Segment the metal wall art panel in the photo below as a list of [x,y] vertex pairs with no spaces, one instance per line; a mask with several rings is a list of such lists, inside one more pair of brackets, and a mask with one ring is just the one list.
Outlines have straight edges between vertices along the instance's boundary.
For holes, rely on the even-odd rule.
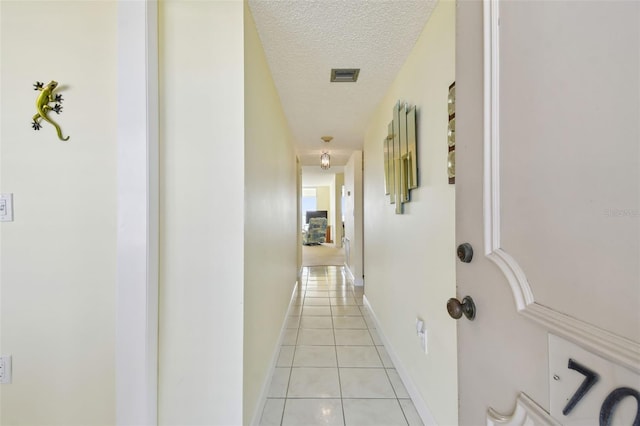
[[[391,191],[391,185],[392,187],[390,176],[391,176],[390,171],[392,155],[390,152],[390,145],[389,138],[390,137],[386,136],[383,141],[384,168],[385,190],[385,195],[389,195]],[[388,135],[392,133],[392,125],[390,122],[388,130]]]
[[394,130],[393,121],[388,124],[388,134],[387,138],[386,143],[388,147],[388,176],[389,188],[390,204],[395,204],[395,195],[396,191],[395,180],[395,165],[394,158],[395,160],[394,143]]
[[409,181],[408,189],[414,189],[418,187],[417,151],[416,146],[417,146],[416,129],[416,109],[415,106],[407,110],[406,120],[407,118],[407,129],[408,151],[408,159]]
[[417,145],[416,118],[416,108],[399,101],[394,106],[392,120],[388,126],[388,134],[383,143],[385,187],[385,194],[390,196],[390,203],[395,205],[396,214],[403,214],[403,204],[410,201],[410,189],[418,188]]
[[394,178],[396,185],[395,196],[395,208],[396,214],[402,214],[402,203],[404,199],[402,192],[401,165],[401,157],[402,155],[400,137],[400,123],[399,116],[400,104],[398,101],[393,110],[393,122],[394,132],[393,136],[394,154],[394,167],[395,169]]

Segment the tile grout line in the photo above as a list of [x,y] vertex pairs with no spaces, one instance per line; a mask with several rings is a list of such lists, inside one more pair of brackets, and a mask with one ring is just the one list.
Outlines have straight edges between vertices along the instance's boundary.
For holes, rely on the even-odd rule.
[[[289,388],[291,383],[291,379],[293,366],[293,357],[291,361],[291,365],[289,368],[289,377],[287,383],[287,389],[286,387],[284,402],[281,417],[280,426],[282,426],[284,422],[284,417],[286,410],[287,402],[289,398],[288,397]],[[305,282],[305,286],[299,286],[298,290],[302,296],[302,309],[304,309],[304,303],[306,291],[302,289],[306,286],[306,281],[308,281],[308,273],[307,273]],[[294,347],[294,358],[295,356],[295,349],[297,345],[299,335],[301,316],[300,314],[300,320],[296,329],[296,337]],[[299,313],[302,314],[302,311]]]
[[[308,345],[318,347],[326,347],[333,346],[336,359],[336,368],[338,375],[339,396],[342,412],[343,425],[346,425],[345,399],[354,399],[344,397],[342,386],[341,370],[337,350],[338,346],[367,347],[374,347],[381,367],[366,366],[348,367],[355,369],[384,369],[386,378],[392,390],[394,397],[354,398],[368,400],[395,400],[405,422],[408,426],[409,421],[400,399],[391,379],[389,371],[396,366],[386,366],[381,353],[382,348],[386,350],[383,344],[378,345],[373,337],[373,330],[370,325],[365,319],[369,314],[365,306],[358,302],[359,295],[350,279],[344,280],[344,268],[340,268],[342,278],[338,284],[339,275],[331,275],[328,267],[324,267],[316,267],[312,275],[310,268],[305,268],[306,275],[300,281],[301,285],[299,289],[301,302],[291,360],[289,367],[289,374],[280,423],[283,426],[287,407],[291,407],[292,400],[311,400],[334,399],[334,397],[309,396],[305,397],[290,397],[289,393],[292,381],[293,370],[296,356],[300,347],[304,346],[301,341],[303,319],[312,317],[319,318],[326,318],[326,315],[305,315],[305,308],[312,307],[317,312],[316,308],[323,306],[328,306],[331,326],[333,344],[325,345]],[[342,346],[337,344],[336,330],[366,331],[366,335],[371,340],[370,344],[353,345],[348,338]],[[361,318],[364,323],[364,328],[336,328],[336,318],[350,319]],[[325,296],[315,296],[326,292],[329,297],[329,305],[306,305],[310,299]],[[356,301],[354,305],[341,303],[346,298]],[[346,315],[344,311],[359,312],[359,315]],[[324,368],[319,366],[317,367],[303,365],[299,368]],[[336,303],[331,303],[332,293]],[[318,292],[310,296],[307,292]],[[350,324],[343,321],[340,325]],[[351,308],[356,305],[357,310]]]
[[342,413],[343,425],[347,426],[346,425],[346,416],[344,406],[344,400],[343,396],[341,379],[340,368],[338,357],[337,348],[337,343],[335,333],[335,325],[333,317],[333,308],[330,303],[331,320],[332,324],[332,329],[334,340],[334,352],[336,356],[336,367],[337,371],[339,388],[340,396],[340,401]]
[[[289,370],[289,374],[286,388],[284,396],[284,401],[280,422],[280,426],[282,426],[284,421],[284,414],[286,410],[288,395],[289,388],[291,380],[292,369],[290,365]],[[298,296],[302,295],[303,301],[301,306],[303,307],[304,301],[304,292],[302,282],[304,279],[304,268],[303,273],[297,290],[299,294]],[[296,338],[294,343],[297,344],[297,342],[299,331],[299,322],[296,331]],[[286,319],[289,321],[289,318]]]

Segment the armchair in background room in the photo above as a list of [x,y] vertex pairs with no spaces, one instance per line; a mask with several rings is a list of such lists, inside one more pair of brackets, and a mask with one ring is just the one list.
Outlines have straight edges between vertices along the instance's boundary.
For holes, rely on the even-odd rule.
[[309,221],[308,228],[303,236],[303,245],[315,245],[324,243],[326,241],[327,219],[325,218],[320,217],[316,218],[311,218]]

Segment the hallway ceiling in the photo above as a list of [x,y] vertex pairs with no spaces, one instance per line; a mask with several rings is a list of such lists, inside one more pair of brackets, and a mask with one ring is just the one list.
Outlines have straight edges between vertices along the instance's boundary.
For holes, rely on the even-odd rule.
[[[321,152],[326,149],[330,152],[332,165],[344,165],[353,151],[363,148],[364,133],[370,116],[392,82],[414,45],[435,5],[436,0],[248,0],[283,107],[291,129],[302,165],[319,165]],[[360,68],[359,80],[354,83],[329,83],[331,68]],[[326,145],[320,138],[325,135],[334,136],[333,141]]]

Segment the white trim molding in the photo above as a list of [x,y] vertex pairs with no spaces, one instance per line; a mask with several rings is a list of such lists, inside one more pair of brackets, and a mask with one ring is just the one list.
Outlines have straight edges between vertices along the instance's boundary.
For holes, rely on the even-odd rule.
[[516,406],[512,414],[508,415],[501,414],[490,408],[487,415],[487,426],[497,426],[501,425],[510,426],[560,426],[560,424],[554,419],[542,408],[524,393],[520,393],[516,401]]
[[536,303],[533,292],[524,272],[516,260],[501,247],[500,159],[500,57],[499,0],[484,0],[484,7],[484,234],[485,255],[498,266],[506,278],[512,291],[517,311],[524,316],[538,323],[554,333],[636,372],[640,372],[640,344]]
[[288,309],[282,325],[281,331],[273,352],[269,368],[263,382],[254,412],[250,424],[252,426],[259,426],[262,414],[266,405],[271,384],[275,371],[281,348],[288,328],[288,320],[296,306],[295,302],[298,300],[299,294],[299,290],[301,281],[297,281],[294,286],[292,292]]
[[356,278],[352,271],[347,263],[344,263],[344,269],[346,277],[353,282],[354,286],[359,287],[365,286],[364,285],[364,279],[362,278]]
[[352,270],[350,266],[351,262],[351,240],[345,237],[343,240],[344,242],[345,261],[344,265],[344,269],[348,279],[352,280],[355,286],[361,287],[364,286],[364,277],[356,277]]
[[158,231],[159,201],[158,181],[158,5],[156,0],[119,0],[117,16],[118,49],[117,156],[118,171],[117,186],[118,211],[117,226],[116,339],[116,425],[157,425],[158,339]]

